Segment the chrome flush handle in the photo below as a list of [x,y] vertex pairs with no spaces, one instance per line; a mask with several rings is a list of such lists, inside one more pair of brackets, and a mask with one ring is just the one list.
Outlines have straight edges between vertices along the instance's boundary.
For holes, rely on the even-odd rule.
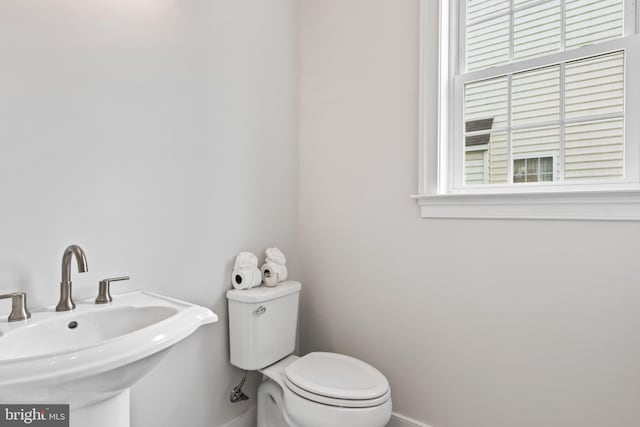
[[110,285],[112,282],[129,280],[131,278],[128,276],[119,277],[104,279],[99,282],[99,291],[98,295],[95,300],[95,304],[104,304],[109,303],[113,301],[112,297],[110,293]]
[[31,313],[28,311],[26,303],[26,292],[16,292],[14,293],[0,295],[0,299],[6,299],[11,298],[12,302],[12,309],[8,319],[9,322],[22,321],[29,319],[31,317]]

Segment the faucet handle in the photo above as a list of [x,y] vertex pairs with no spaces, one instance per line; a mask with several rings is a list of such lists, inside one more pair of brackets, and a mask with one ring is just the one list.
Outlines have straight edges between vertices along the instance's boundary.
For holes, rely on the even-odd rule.
[[12,309],[8,319],[9,322],[22,321],[29,319],[31,317],[31,313],[28,311],[26,303],[26,292],[16,292],[14,293],[0,295],[0,299],[6,299],[11,298],[12,302]]
[[111,282],[130,280],[130,276],[123,276],[121,277],[116,277],[112,278],[104,279],[99,282],[99,292],[97,297],[95,300],[95,304],[104,304],[112,302],[112,297],[110,293],[110,286]]

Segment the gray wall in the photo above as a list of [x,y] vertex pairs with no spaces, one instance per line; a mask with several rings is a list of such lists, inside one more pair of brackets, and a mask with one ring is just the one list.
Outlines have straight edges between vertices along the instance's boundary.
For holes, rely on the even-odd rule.
[[[220,317],[220,323],[204,327],[174,349],[156,369],[132,390],[132,420],[135,427],[184,425],[204,427],[224,424],[252,404],[230,405],[227,395],[240,374],[228,364],[226,292],[233,256],[242,249],[260,252],[270,245],[278,245],[289,255],[293,278],[297,276],[297,123],[298,13],[296,0],[142,0],[40,1],[2,0],[0,10],[0,291],[27,289],[31,306],[56,304],[60,276],[60,258],[66,245],[78,242],[87,252],[90,271],[85,275],[72,274],[76,296],[94,296],[99,278],[130,273],[132,282],[116,285],[123,289],[144,288],[211,307]],[[255,397],[256,376],[247,391]],[[1,302],[0,313],[8,312],[8,302]]]
[[[437,427],[597,427],[601,426],[634,427],[640,424],[640,274],[637,267],[640,250],[640,227],[638,223],[432,220],[420,219],[417,205],[407,197],[417,192],[418,166],[418,0],[301,0],[301,178],[300,201],[303,298],[302,351],[320,349],[348,353],[371,362],[389,377],[393,391],[394,410]],[[431,45],[429,77],[435,94],[437,2],[429,0]],[[435,128],[435,97],[427,121]]]

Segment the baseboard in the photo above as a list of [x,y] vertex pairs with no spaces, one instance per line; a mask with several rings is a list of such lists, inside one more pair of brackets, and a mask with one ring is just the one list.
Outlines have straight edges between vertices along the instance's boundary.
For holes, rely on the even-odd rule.
[[252,406],[249,410],[245,411],[245,412],[228,423],[220,427],[256,427],[257,422],[256,419],[257,410],[256,406]]
[[412,419],[401,414],[393,413],[387,427],[431,427],[428,425]]
[[[233,420],[220,427],[255,427],[257,422],[256,419],[257,408],[253,405],[251,408]],[[393,413],[387,427],[430,427],[429,425],[422,423],[400,414]]]

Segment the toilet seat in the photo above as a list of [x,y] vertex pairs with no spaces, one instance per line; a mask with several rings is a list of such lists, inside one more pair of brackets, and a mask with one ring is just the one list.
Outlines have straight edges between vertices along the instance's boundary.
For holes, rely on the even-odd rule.
[[362,361],[349,356],[333,353],[318,352],[308,354],[285,367],[283,378],[288,389],[304,398],[321,404],[349,408],[364,408],[378,406],[390,399],[390,391],[387,379],[374,367]]

